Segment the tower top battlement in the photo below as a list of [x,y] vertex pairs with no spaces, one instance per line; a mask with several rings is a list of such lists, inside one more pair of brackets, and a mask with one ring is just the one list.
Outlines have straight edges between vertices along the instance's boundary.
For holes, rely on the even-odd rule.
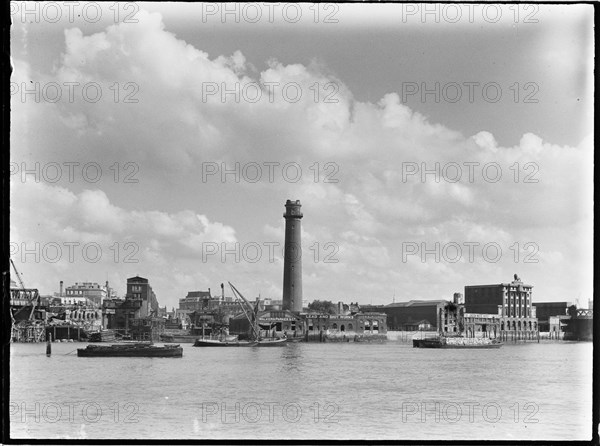
[[283,214],[284,218],[301,218],[304,216],[303,215],[300,209],[301,205],[300,200],[295,200],[295,201],[287,199],[286,204],[285,203],[286,211],[284,215]]

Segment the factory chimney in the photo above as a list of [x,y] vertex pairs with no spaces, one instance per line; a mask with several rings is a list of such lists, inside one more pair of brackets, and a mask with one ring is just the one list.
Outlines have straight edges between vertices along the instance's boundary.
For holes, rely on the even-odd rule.
[[301,219],[302,217],[300,200],[292,201],[288,199],[285,205],[286,209],[284,216],[286,221],[285,226],[284,268],[283,287],[283,310],[289,310],[293,312],[302,312],[302,261],[301,238]]
[[60,281],[59,296],[62,297],[63,295],[63,282],[62,280]]
[[224,302],[225,301],[224,290],[224,285],[225,284],[221,283],[221,302]]

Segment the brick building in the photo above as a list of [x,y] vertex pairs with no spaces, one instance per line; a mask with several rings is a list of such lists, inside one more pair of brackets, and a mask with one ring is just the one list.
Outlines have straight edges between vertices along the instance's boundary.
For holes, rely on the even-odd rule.
[[127,290],[125,300],[130,301],[138,301],[140,305],[138,310],[136,310],[135,318],[144,318],[158,314],[159,308],[158,302],[156,296],[149,283],[148,279],[138,276],[127,279]]
[[139,276],[135,276],[127,279],[127,291],[124,299],[105,299],[102,307],[103,321],[104,328],[111,329],[116,331],[121,334],[130,334],[134,326],[137,328],[150,326],[151,327],[158,326],[161,324],[153,323],[148,324],[140,322],[133,322],[139,320],[151,320],[158,317],[159,309],[159,305],[155,294],[148,280]]
[[[285,333],[288,338],[302,338],[307,341],[316,342],[375,340],[386,339],[387,327],[385,314],[377,312],[363,312],[352,314],[297,313],[289,310],[264,310],[257,313],[257,318],[259,333],[261,337],[281,337]],[[251,327],[246,315],[240,314],[229,321],[229,333],[238,335],[242,338],[247,337],[251,331]]]
[[[547,331],[553,331],[550,326],[550,317],[559,316],[563,317],[568,316],[568,308],[574,303],[564,301],[562,302],[537,302],[533,304],[536,309],[536,318],[537,316],[540,331],[546,332]],[[552,324],[554,329],[557,324]]]
[[408,302],[398,302],[383,306],[367,306],[360,307],[364,310],[379,311],[387,314],[387,327],[391,330],[405,331],[428,330],[437,330],[439,322],[439,315],[444,313],[444,308],[449,302],[446,300],[412,300]]

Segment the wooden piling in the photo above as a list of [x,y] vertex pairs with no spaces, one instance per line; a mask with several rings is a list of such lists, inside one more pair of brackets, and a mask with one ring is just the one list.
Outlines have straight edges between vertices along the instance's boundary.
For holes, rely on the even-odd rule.
[[46,343],[46,353],[47,357],[50,357],[51,355],[51,346],[52,336],[50,333]]

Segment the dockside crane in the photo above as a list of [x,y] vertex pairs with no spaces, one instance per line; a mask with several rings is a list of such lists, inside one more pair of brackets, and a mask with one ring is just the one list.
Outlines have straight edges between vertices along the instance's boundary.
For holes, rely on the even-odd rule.
[[25,286],[23,282],[22,278],[15,265],[12,259],[10,259],[10,261],[15,272],[20,285],[23,290],[25,289]]
[[[259,303],[258,301],[254,307],[236,288],[235,288],[231,282],[228,282],[235,296],[239,296],[243,301],[243,304],[240,300],[240,305],[253,330],[254,335],[257,340],[259,339],[259,334],[257,324],[257,315]],[[252,318],[248,315],[251,314]]]
[[[37,304],[39,299],[39,295],[36,290],[32,292],[26,288],[22,278],[14,262],[11,257],[10,261],[15,272],[17,278],[20,285],[21,289],[18,294],[19,298],[22,296],[27,298],[28,303],[31,307],[31,309],[28,316],[24,319],[29,321],[33,320],[34,315]],[[15,319],[14,316],[25,309],[19,309],[13,316],[13,312],[11,310],[11,318],[14,323]],[[15,298],[11,291],[11,297]]]

